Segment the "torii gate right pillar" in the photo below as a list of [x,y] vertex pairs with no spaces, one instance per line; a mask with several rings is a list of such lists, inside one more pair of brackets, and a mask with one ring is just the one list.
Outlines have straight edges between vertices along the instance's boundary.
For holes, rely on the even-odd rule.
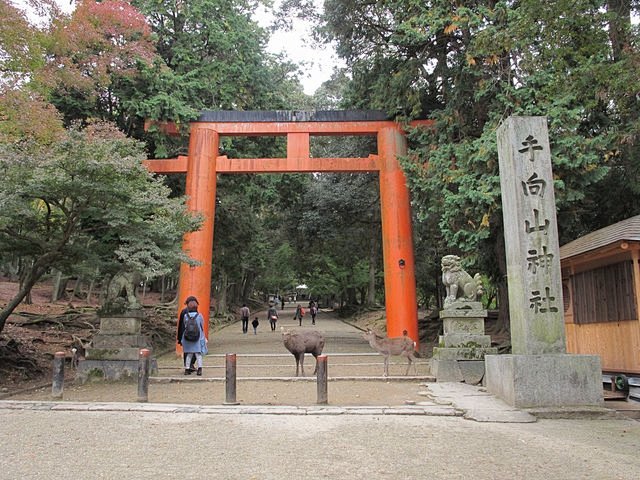
[[405,176],[396,157],[407,152],[405,135],[399,128],[391,126],[380,129],[377,134],[383,247],[384,263],[385,297],[387,320],[387,333],[389,337],[401,336],[404,330],[414,341],[419,342],[417,319],[417,309],[414,254],[412,240],[412,229],[409,193]]

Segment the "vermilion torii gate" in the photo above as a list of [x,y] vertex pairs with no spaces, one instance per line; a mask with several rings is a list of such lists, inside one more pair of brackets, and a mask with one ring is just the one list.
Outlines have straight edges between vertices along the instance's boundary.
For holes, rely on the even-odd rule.
[[[188,155],[173,159],[149,160],[145,163],[151,171],[158,173],[187,173],[186,190],[188,209],[203,214],[204,220],[201,230],[185,235],[183,250],[201,264],[195,267],[181,264],[179,288],[179,310],[189,295],[196,295],[208,330],[210,304],[213,238],[217,173],[363,172],[379,172],[387,326],[388,336],[401,336],[405,330],[412,339],[418,341],[416,293],[409,194],[404,174],[396,157],[406,153],[406,139],[401,125],[388,119],[382,111],[325,111],[305,112],[283,111],[206,111],[195,121],[191,123]],[[287,158],[268,158],[236,159],[218,155],[220,136],[287,136]],[[377,154],[364,158],[310,158],[310,136],[340,136],[363,135],[377,137]],[[167,134],[179,134],[176,124],[168,123],[161,126]],[[412,123],[426,124],[425,120]]]

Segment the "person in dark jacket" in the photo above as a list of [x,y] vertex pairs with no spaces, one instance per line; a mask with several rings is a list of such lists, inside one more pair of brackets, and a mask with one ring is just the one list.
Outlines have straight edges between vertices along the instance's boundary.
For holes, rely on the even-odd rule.
[[[184,331],[185,325],[184,321],[185,315],[189,312],[190,308],[190,304],[193,309],[197,310],[199,304],[197,298],[194,296],[189,296],[185,301],[185,308],[183,308],[179,315],[178,323],[177,336],[177,343],[182,346],[182,338]],[[192,356],[189,368],[190,372],[196,371],[195,362],[196,364],[196,356]],[[186,365],[187,353],[183,351],[183,363]]]
[[268,320],[270,321],[271,331],[275,331],[278,318],[276,307],[272,304],[271,303],[267,313]]
[[[207,341],[204,329],[204,318],[197,310],[197,301],[192,301],[187,304],[189,309],[184,318],[184,330],[181,338],[181,342],[186,358],[184,363],[185,367],[185,376],[192,373],[190,366],[193,357],[196,357],[197,367],[197,375],[202,376],[203,359],[203,355],[207,350]],[[193,321],[195,322],[193,332],[195,338],[189,338],[190,327],[189,324]]]
[[248,326],[249,322],[250,310],[245,303],[243,305],[240,310],[241,319],[242,323],[242,330],[245,335],[248,331]]
[[299,326],[302,326],[302,323],[305,312],[304,308],[299,304],[298,303],[293,319],[296,320],[296,318],[299,322]]

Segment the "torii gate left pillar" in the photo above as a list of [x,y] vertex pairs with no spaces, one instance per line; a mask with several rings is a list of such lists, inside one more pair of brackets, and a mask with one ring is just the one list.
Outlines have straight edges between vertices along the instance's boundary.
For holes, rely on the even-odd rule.
[[[387,330],[388,336],[401,336],[404,332],[418,343],[417,309],[414,258],[409,195],[404,174],[396,157],[406,153],[406,142],[403,130],[396,122],[381,119],[384,113],[370,112],[254,112],[204,112],[198,121],[191,123],[188,157],[163,160],[149,160],[145,164],[156,173],[187,173],[186,190],[188,209],[203,214],[204,220],[201,230],[185,235],[183,250],[201,265],[193,267],[183,263],[180,270],[179,309],[190,294],[198,297],[208,335],[211,288],[212,253],[215,209],[216,177],[217,173],[347,172],[378,172],[380,187]],[[379,154],[363,158],[310,158],[309,135],[376,135]],[[223,136],[287,136],[287,157],[262,159],[230,159],[225,156],[218,156],[219,138]],[[168,133],[177,133],[173,124],[164,127]]]
[[187,208],[191,211],[200,213],[203,217],[203,223],[200,230],[185,235],[183,243],[183,251],[200,264],[196,266],[191,266],[185,263],[181,263],[179,282],[179,311],[183,308],[184,302],[188,296],[193,295],[197,297],[199,302],[199,310],[204,317],[205,331],[208,336],[211,290],[212,256],[214,228],[216,187],[217,181],[216,163],[219,147],[219,133],[203,124],[194,123],[191,127],[187,165],[186,192],[187,198]]

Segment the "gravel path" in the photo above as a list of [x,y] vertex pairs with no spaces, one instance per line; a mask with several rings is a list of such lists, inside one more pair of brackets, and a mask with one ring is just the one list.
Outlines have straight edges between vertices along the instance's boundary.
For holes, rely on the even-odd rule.
[[18,411],[0,410],[0,479],[144,479],[205,478],[278,480],[294,476],[306,479],[515,479],[541,480],[558,479],[613,479],[636,480],[640,477],[640,423],[630,420],[599,421],[571,420],[544,420],[529,424],[478,423],[457,417],[363,416],[224,415],[92,412]]

